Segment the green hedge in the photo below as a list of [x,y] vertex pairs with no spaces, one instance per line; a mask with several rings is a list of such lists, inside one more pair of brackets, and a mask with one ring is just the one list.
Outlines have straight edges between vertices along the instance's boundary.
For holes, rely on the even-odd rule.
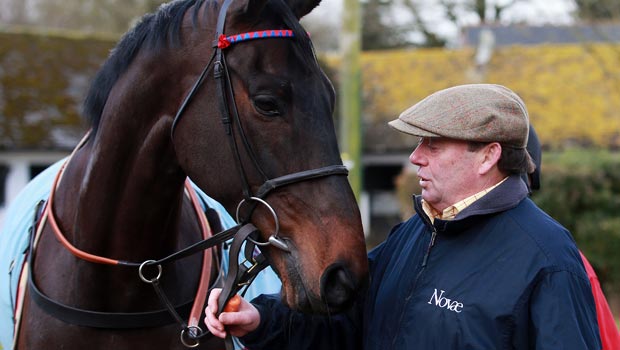
[[541,189],[533,194],[533,199],[540,207],[570,230],[580,248],[594,267],[605,290],[611,293],[620,293],[620,154],[601,151],[572,150],[557,154],[543,154]]

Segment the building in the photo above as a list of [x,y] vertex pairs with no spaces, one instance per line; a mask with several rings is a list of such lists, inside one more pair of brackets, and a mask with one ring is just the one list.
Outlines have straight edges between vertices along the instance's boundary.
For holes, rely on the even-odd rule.
[[107,55],[114,42],[108,40],[67,35],[44,35],[26,32],[20,33],[2,32],[0,36],[0,221],[4,213],[4,208],[11,199],[15,197],[26,183],[49,165],[62,158],[75,146],[85,131],[85,127],[80,116],[81,103],[90,80]]
[[501,47],[518,45],[527,46],[550,44],[554,45],[588,43],[620,43],[620,23],[609,23],[581,24],[566,26],[553,26],[549,25],[541,26],[535,26],[515,24],[506,26],[500,25],[487,25],[467,27],[463,29],[461,37],[461,47],[478,47],[481,41],[481,36],[484,31],[493,33],[495,47]]

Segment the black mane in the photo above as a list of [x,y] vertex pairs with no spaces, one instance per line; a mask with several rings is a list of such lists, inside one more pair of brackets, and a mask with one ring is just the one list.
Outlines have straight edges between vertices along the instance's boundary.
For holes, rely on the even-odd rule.
[[184,14],[191,6],[196,5],[194,16],[197,16],[197,11],[205,0],[181,0],[162,5],[157,12],[148,14],[142,17],[138,24],[124,35],[111,53],[97,74],[89,90],[84,103],[84,115],[93,127],[93,132],[95,132],[100,120],[106,102],[113,86],[119,78],[128,68],[137,54],[143,46],[155,50],[165,46],[178,44],[180,27]]
[[[95,77],[90,87],[84,103],[84,115],[93,129],[93,133],[96,133],[104,108],[111,90],[115,83],[128,68],[141,49],[157,50],[166,47],[173,47],[180,44],[180,29],[183,18],[187,10],[194,6],[194,24],[196,24],[200,8],[206,0],[177,0],[161,6],[156,12],[143,16],[137,25],[123,36],[111,53]],[[314,71],[314,67],[318,68],[311,42],[307,34],[289,7],[281,0],[272,0],[267,4],[281,19],[286,27],[292,29],[296,36],[295,55],[305,63],[305,68]],[[205,6],[205,15],[209,7]],[[213,1],[214,7],[218,4]]]

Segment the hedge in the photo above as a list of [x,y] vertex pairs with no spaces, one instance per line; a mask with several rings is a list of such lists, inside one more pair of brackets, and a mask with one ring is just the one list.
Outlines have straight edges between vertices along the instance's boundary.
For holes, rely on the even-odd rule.
[[603,151],[570,150],[562,153],[550,154],[543,154],[541,190],[534,193],[532,198],[541,208],[571,231],[579,247],[594,267],[601,282],[607,292],[616,294],[620,292],[620,221],[620,154]]

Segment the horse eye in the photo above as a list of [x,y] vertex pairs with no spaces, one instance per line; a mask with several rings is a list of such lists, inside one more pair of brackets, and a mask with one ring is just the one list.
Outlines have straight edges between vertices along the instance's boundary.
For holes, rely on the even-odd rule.
[[273,97],[263,96],[256,96],[253,101],[255,109],[260,113],[266,116],[272,117],[281,115],[278,103]]

